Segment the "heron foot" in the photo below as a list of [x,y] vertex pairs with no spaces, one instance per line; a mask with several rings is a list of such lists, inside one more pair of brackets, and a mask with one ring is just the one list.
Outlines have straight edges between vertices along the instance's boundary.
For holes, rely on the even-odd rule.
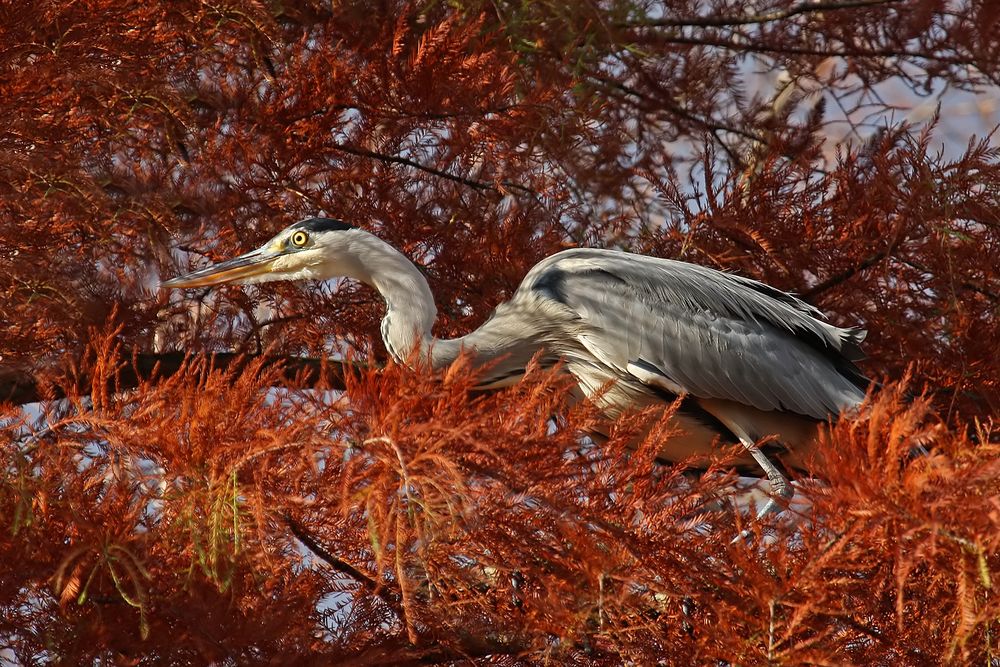
[[[794,490],[788,480],[773,463],[766,456],[754,442],[741,438],[741,442],[765,473],[769,481],[770,489],[769,500],[756,512],[758,520],[771,513],[779,514],[787,507],[788,503],[794,495]],[[752,533],[749,529],[744,529],[732,542],[748,539]]]

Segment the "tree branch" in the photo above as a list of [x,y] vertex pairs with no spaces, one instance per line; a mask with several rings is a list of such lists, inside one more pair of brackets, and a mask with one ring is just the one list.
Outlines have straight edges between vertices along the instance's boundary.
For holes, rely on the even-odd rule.
[[851,48],[831,45],[827,48],[788,46],[776,43],[771,44],[760,41],[750,41],[744,42],[704,36],[690,37],[679,35],[657,35],[658,40],[667,44],[677,44],[706,47],[713,47],[735,51],[792,56],[796,55],[829,57],[833,56],[861,58],[888,58],[911,59],[950,65],[976,68],[975,74],[988,78],[992,82],[996,78],[988,72],[981,71],[976,67],[977,63],[971,59],[930,52],[890,48]]
[[[960,281],[957,286],[968,291],[972,291],[985,296],[995,302],[1000,302],[1000,293],[991,290],[979,285],[973,283],[969,281]],[[923,273],[931,274],[934,272],[925,266],[911,259],[898,258],[902,263]]]
[[[505,642],[494,637],[467,634],[456,637],[458,646],[452,647],[434,640],[427,644],[420,643],[416,645],[407,642],[394,646],[381,645],[366,649],[351,657],[348,664],[371,664],[389,661],[395,664],[434,664],[467,659],[472,656],[505,655],[518,654],[525,649],[523,644],[515,642]],[[354,579],[369,593],[378,597],[401,618],[403,613],[401,599],[392,591],[380,586],[378,582],[348,563],[330,553],[300,524],[289,514],[284,514],[283,519],[291,532],[311,553],[334,569]]]
[[858,274],[891,256],[903,239],[897,238],[881,251],[874,253],[853,266],[834,275],[799,294],[801,298],[807,301],[820,294],[849,280]]
[[358,582],[364,589],[380,598],[398,615],[402,614],[399,598],[386,589],[382,587],[373,579],[352,565],[333,555],[320,544],[309,532],[290,515],[286,513],[283,517],[284,522],[294,536],[301,543],[315,556],[337,571],[347,575]]
[[[260,358],[266,367],[280,365],[279,386],[322,386],[332,389],[344,389],[344,374],[348,363],[312,358],[232,353],[215,353],[206,355],[213,369],[239,369]],[[112,380],[116,389],[131,389],[146,381],[166,378],[177,374],[194,355],[182,352],[122,354],[122,369]],[[0,366],[0,402],[23,404],[44,400],[64,398],[70,388],[44,380],[44,374],[22,368]],[[75,379],[74,392],[85,395],[90,392],[92,378],[85,373]]]
[[[353,155],[375,159],[385,163],[399,164],[420,170],[448,180],[468,186],[479,192],[487,191],[502,195],[504,194],[499,188],[487,182],[468,178],[422,164],[404,157],[379,153],[374,151],[341,143],[332,145],[336,150]],[[509,181],[505,181],[500,184],[505,188],[518,190],[536,197],[536,193],[529,188]]]
[[619,28],[672,27],[718,27],[757,24],[772,22],[787,19],[800,14],[829,11],[834,11],[898,3],[902,0],[843,0],[839,1],[815,2],[803,2],[784,10],[777,10],[754,15],[734,16],[703,16],[674,19],[662,19],[643,21],[624,22],[614,25]]
[[587,79],[601,86],[605,90],[612,89],[653,105],[657,105],[669,112],[686,120],[706,130],[729,132],[751,140],[758,141],[763,140],[761,136],[749,130],[709,117],[702,117],[680,106],[665,96],[659,96],[652,98],[648,95],[619,81],[594,73],[586,74]]

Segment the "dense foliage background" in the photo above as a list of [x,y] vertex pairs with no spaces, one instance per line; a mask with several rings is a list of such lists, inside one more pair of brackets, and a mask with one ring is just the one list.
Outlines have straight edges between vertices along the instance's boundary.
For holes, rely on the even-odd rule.
[[[0,423],[0,660],[12,663],[247,664],[297,662],[665,663],[988,664],[999,659],[1000,464],[994,418],[1000,408],[1000,154],[989,124],[972,140],[951,102],[960,98],[990,118],[1000,82],[1000,6],[986,0],[860,0],[741,3],[724,0],[385,2],[15,2],[0,4]],[[507,392],[473,395],[468,367],[437,377],[384,364],[378,295],[354,283],[290,284],[186,292],[158,290],[159,279],[250,249],[295,219],[321,214],[348,219],[398,246],[423,267],[440,304],[439,336],[466,333],[512,292],[533,262],[567,245],[618,247],[732,270],[799,293],[839,324],[868,328],[866,372],[887,382],[865,417],[832,428],[813,481],[799,486],[812,505],[798,521],[751,526],[757,539],[731,544],[746,517],[714,501],[731,485],[724,454],[702,474],[653,464],[657,434],[670,425],[649,414],[625,417],[599,448],[580,440],[579,429],[598,417],[586,405],[566,407],[564,378],[539,373]],[[359,361],[292,377],[296,357]],[[251,355],[213,372],[206,351]],[[651,420],[658,424],[636,449],[630,445]],[[911,461],[916,443],[933,453]]]

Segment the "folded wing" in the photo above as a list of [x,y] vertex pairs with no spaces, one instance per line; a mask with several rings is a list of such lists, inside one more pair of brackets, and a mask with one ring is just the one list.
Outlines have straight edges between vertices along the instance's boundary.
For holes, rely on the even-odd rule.
[[[688,263],[604,250],[576,249],[555,255],[536,266],[521,287],[562,305],[569,312],[564,338],[568,347],[579,346],[616,375],[677,394],[688,394],[699,398],[732,400],[761,410],[790,412],[821,420],[861,402],[869,382],[852,362],[862,357],[858,345],[864,337],[864,331],[838,328],[820,320],[818,310],[793,296],[758,282]],[[574,350],[561,350],[570,357]]]

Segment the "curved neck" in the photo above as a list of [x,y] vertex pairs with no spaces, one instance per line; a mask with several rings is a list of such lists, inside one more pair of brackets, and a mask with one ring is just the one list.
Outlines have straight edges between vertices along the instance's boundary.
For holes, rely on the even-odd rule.
[[502,386],[515,382],[523,373],[530,360],[543,349],[547,334],[551,327],[550,317],[534,306],[529,297],[501,304],[487,322],[464,337],[453,339],[436,339],[431,332],[437,312],[427,281],[413,263],[390,245],[370,234],[356,230],[351,239],[346,265],[341,263],[339,273],[362,281],[377,289],[387,304],[387,312],[382,321],[381,332],[387,349],[397,362],[405,363],[416,350],[423,360],[436,370],[450,366],[464,349],[471,355],[473,366],[489,365],[490,372],[480,379],[481,386]]
[[396,249],[371,234],[361,233],[350,242],[357,245],[355,255],[365,257],[365,263],[356,267],[351,276],[374,287],[386,302],[387,311],[382,321],[381,332],[386,348],[396,361],[405,362],[416,348],[421,356],[435,368],[443,368],[456,359],[461,349],[461,339],[451,340],[435,339],[431,332],[437,313],[433,296],[425,278],[411,261]]

